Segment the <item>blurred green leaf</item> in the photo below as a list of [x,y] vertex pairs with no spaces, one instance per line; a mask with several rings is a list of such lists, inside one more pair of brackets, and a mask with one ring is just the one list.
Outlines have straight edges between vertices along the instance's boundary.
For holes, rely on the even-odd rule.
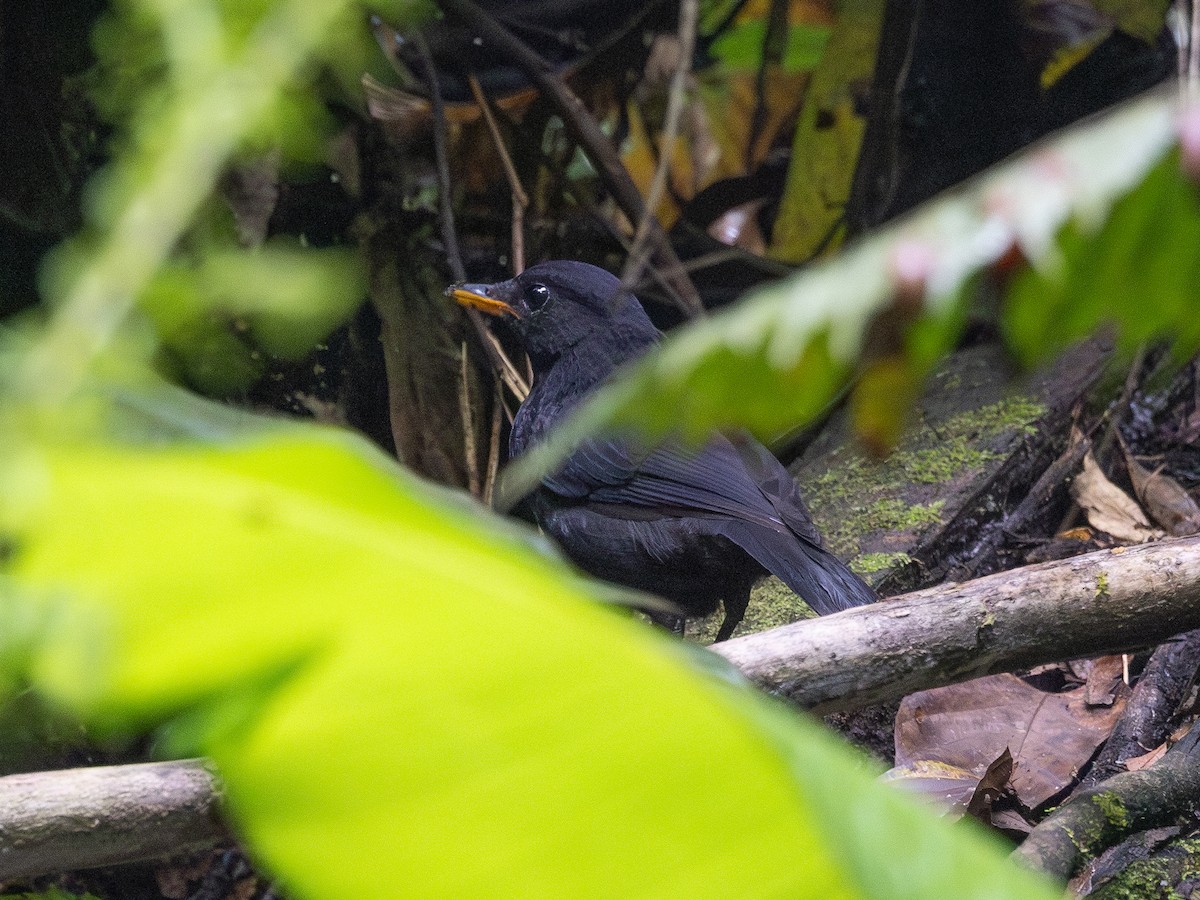
[[366,291],[365,274],[361,259],[353,249],[303,249],[276,242],[252,251],[231,247],[204,251],[194,267],[182,262],[165,265],[148,287],[142,304],[168,342],[202,316],[221,314],[245,319],[259,345],[277,355],[291,357],[302,354],[323,338],[361,303]]
[[1112,322],[1127,351],[1151,339],[1169,340],[1180,354],[1189,355],[1200,347],[1200,319],[1195,314],[1195,292],[1200,269],[1200,203],[1195,185],[1181,172],[1178,153],[1171,153],[1151,169],[1140,186],[1117,202],[1107,222],[1098,230],[1073,221],[1060,236],[1055,249],[1039,266],[1022,269],[1013,280],[1005,317],[1009,341],[1028,362],[1040,360],[1071,341],[1090,334],[1099,323]]
[[14,571],[29,588],[72,599],[72,615],[47,636],[35,668],[41,686],[102,724],[146,724],[189,710],[187,726],[174,735],[217,761],[233,817],[260,857],[301,897],[740,895],[1034,898],[1054,894],[978,834],[948,826],[875,781],[840,743],[746,688],[708,677],[663,636],[589,601],[589,586],[484,512],[442,502],[357,440],[325,429],[287,426],[220,446],[183,443],[156,450],[99,445],[47,449],[43,502],[23,533]]
[[[173,3],[127,0],[96,32],[97,55],[117,73],[111,114],[130,116],[122,154],[88,188],[91,237],[79,246],[86,262],[69,276],[50,280],[56,309],[45,335],[12,376],[11,386],[22,395],[52,407],[78,389],[92,362],[124,325],[133,305],[186,230],[234,153],[280,110],[280,104],[299,79],[311,76],[311,56],[350,5],[344,0],[262,0],[253,4]],[[133,33],[155,46],[131,48],[127,42]],[[95,96],[105,91],[103,76]]]
[[[1064,277],[1054,319],[1038,308],[1046,283],[1023,285],[1014,293],[1011,334],[1024,356],[1112,320],[1128,320],[1131,341],[1150,334],[1177,335],[1189,347],[1198,326],[1180,300],[1182,287],[1199,262],[1200,243],[1190,237],[1198,226],[1192,188],[1163,159],[1177,138],[1177,98],[1164,89],[1070,128],[869,236],[834,259],[812,264],[792,278],[761,288],[734,307],[670,335],[659,349],[634,364],[613,384],[589,398],[572,419],[508,470],[502,495],[510,501],[526,493],[584,437],[602,430],[629,430],[655,437],[674,431],[696,440],[713,430],[745,427],[767,440],[813,418],[831,400],[856,366],[869,324],[892,310],[914,306],[903,342],[927,364],[956,339],[974,277],[994,266],[1002,280],[1016,256],[1042,271],[1054,272],[1060,256],[1091,255],[1093,279],[1113,278],[1115,287],[1095,287],[1084,302],[1073,306],[1077,282]],[[1115,230],[1092,250],[1090,242],[1118,203]],[[891,406],[896,417],[905,414],[901,403]],[[1162,292],[1161,298],[1147,292],[1146,284]]]

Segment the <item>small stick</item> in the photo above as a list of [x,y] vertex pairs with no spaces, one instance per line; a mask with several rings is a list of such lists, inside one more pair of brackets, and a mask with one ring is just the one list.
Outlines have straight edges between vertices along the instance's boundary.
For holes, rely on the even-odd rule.
[[493,403],[491,431],[487,461],[487,467],[483,489],[483,501],[487,506],[492,506],[492,500],[500,463],[500,438],[502,426],[502,412],[506,412],[502,394],[497,385]]
[[483,494],[479,476],[476,441],[469,392],[468,354],[466,342],[464,340],[461,344],[460,363],[461,361],[460,376],[459,407],[463,425],[464,460],[468,482],[468,489],[473,496],[479,497]]
[[523,238],[524,212],[530,202],[524,190],[513,162],[507,150],[491,107],[474,72],[468,74],[468,82],[476,102],[479,107],[501,161],[512,195],[512,269],[514,275],[519,275],[524,269],[524,242]]
[[649,252],[648,244],[651,226],[655,219],[655,211],[665,190],[670,166],[672,145],[678,132],[685,101],[685,94],[694,51],[698,14],[698,0],[680,0],[678,32],[679,56],[672,78],[664,121],[658,162],[635,233],[632,246],[624,268],[618,293],[626,293],[639,278]]
[[[443,101],[431,55],[423,38],[418,32],[413,39],[420,55],[429,85],[433,115],[433,128],[436,165],[439,184],[439,219],[448,263],[455,281],[462,282],[467,280],[457,239],[450,196],[451,190],[447,149],[447,135]],[[527,396],[529,388],[505,354],[498,340],[491,334],[478,310],[466,309],[468,316],[494,369],[509,388],[520,400]]]

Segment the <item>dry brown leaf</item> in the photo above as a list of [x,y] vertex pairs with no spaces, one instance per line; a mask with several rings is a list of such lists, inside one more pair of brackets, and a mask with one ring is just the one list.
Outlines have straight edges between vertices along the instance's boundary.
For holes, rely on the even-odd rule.
[[1089,707],[1082,689],[1061,693],[1045,693],[1009,673],[912,694],[903,701],[896,719],[896,766],[911,767],[919,760],[935,761],[967,771],[979,778],[1007,746],[1013,753],[1015,768],[1010,783],[1024,805],[1038,809],[1072,783],[1102,741],[1106,739],[1125,706],[1124,692],[1111,707]]
[[1014,761],[1010,750],[1007,746],[1003,753],[989,765],[968,804],[967,814],[988,824],[991,820],[992,806],[1003,794],[1013,773]]
[[1160,468],[1151,472],[1139,463],[1122,440],[1120,444],[1133,487],[1136,495],[1152,519],[1174,536],[1185,536],[1200,532],[1200,508],[1182,486]]
[[882,775],[880,779],[924,798],[950,818],[956,819],[964,815],[981,782],[980,774],[971,772],[963,768],[934,760],[919,759],[902,766],[897,766]]
[[1167,752],[1169,748],[1169,744],[1165,742],[1152,750],[1139,756],[1130,758],[1124,761],[1125,768],[1129,771],[1138,771],[1152,765],[1162,758]]
[[1013,809],[1002,809],[993,812],[991,819],[991,824],[994,828],[1019,838],[1029,834],[1033,827],[1020,813]]
[[1059,533],[1057,537],[1076,541],[1085,542],[1093,539],[1094,535],[1090,528],[1079,526]]
[[1071,494],[1080,507],[1086,511],[1088,520],[1092,527],[1105,532],[1120,540],[1130,543],[1140,543],[1163,537],[1163,532],[1152,527],[1138,504],[1104,475],[1090,450],[1084,458],[1083,471],[1072,481]]
[[1122,654],[1115,654],[1088,660],[1075,661],[1071,664],[1074,671],[1080,674],[1084,682],[1084,701],[1091,706],[1110,706],[1119,694],[1124,683],[1125,664]]

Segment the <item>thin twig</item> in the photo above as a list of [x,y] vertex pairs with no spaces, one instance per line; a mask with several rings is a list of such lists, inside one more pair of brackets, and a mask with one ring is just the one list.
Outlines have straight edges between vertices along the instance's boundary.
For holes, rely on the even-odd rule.
[[[524,71],[556,108],[568,130],[589,157],[610,193],[632,223],[640,221],[645,208],[645,203],[608,137],[577,95],[557,77],[547,61],[470,0],[438,0],[445,13],[467,24],[481,38],[509,58]],[[650,235],[677,302],[683,312],[690,317],[703,315],[703,308],[696,290],[669,241],[655,220],[650,224]]]
[[467,279],[461,256],[454,222],[447,145],[447,133],[444,101],[442,96],[435,66],[426,41],[419,32],[413,32],[412,40],[420,58],[430,93],[436,170],[439,188],[439,223],[448,264],[455,281],[462,282]]
[[461,346],[460,361],[461,365],[460,376],[459,407],[463,425],[464,459],[469,491],[473,496],[482,497],[482,489],[478,468],[478,458],[475,432],[470,401],[469,384],[468,355],[466,342],[462,341]]
[[[439,184],[439,219],[447,261],[454,279],[459,282],[467,280],[459,249],[453,215],[447,146],[447,132],[443,101],[433,62],[426,43],[419,33],[414,33],[413,40],[421,59],[430,91],[436,166]],[[489,331],[478,310],[468,308],[466,312],[494,370],[519,399],[523,399],[529,392],[528,383],[522,378],[504,352],[497,339]]]
[[526,365],[527,375],[522,375],[507,354],[497,338],[487,328],[477,310],[470,309],[468,313],[475,313],[471,320],[478,322],[480,337],[494,369],[505,385],[519,401],[523,401],[529,394],[532,375],[527,358]]
[[1147,347],[1143,341],[1137,348],[1121,393],[1111,418],[1095,451],[1096,459],[1102,466],[1106,464],[1120,425],[1125,418],[1140,381],[1145,362]]
[[502,413],[505,409],[502,393],[497,385],[493,402],[492,418],[487,465],[483,488],[483,501],[486,505],[491,506],[492,500],[500,463],[500,439],[502,428]]
[[766,97],[768,72],[772,67],[780,67],[785,53],[789,30],[788,15],[790,4],[787,0],[771,0],[769,13],[762,46],[761,61],[756,74],[755,103],[745,151],[745,164],[747,172],[753,169],[755,162],[754,150],[766,123],[768,110]]
[[468,83],[486,124],[501,162],[512,193],[512,270],[514,275],[518,275],[525,269],[523,232],[524,222],[524,212],[529,202],[513,162],[505,144],[489,102],[484,94],[476,75],[472,72],[468,74]]
[[652,225],[656,224],[656,209],[665,189],[669,172],[673,146],[681,120],[694,51],[698,16],[698,0],[680,0],[678,32],[679,53],[670,88],[661,139],[658,163],[647,196],[644,209],[636,229],[631,250],[623,270],[619,292],[626,293],[639,278],[649,252],[648,243]]
[[476,75],[472,72],[468,74],[468,83],[494,143],[515,200],[523,207],[528,205],[529,201],[521,183],[514,164],[508,152],[490,103],[484,94]]

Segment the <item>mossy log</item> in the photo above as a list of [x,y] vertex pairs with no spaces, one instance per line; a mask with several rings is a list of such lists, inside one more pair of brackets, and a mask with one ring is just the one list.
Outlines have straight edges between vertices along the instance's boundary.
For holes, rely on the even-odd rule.
[[[1092,390],[1111,353],[1100,340],[1080,343],[1043,371],[1019,375],[998,345],[979,345],[951,355],[930,378],[900,445],[883,461],[871,459],[854,441],[848,411],[838,413],[792,468],[826,545],[884,595],[914,590],[952,577],[967,578],[997,570],[1004,529],[1026,530],[1038,523],[1012,521],[1011,514],[1067,444],[1071,408]],[[810,616],[802,601],[773,576],[757,585],[739,635],[765,630]],[[712,640],[719,616],[692,627],[698,640]],[[972,564],[968,575],[959,569],[967,560]],[[1037,508],[1044,515],[1052,506],[1046,502]]]

